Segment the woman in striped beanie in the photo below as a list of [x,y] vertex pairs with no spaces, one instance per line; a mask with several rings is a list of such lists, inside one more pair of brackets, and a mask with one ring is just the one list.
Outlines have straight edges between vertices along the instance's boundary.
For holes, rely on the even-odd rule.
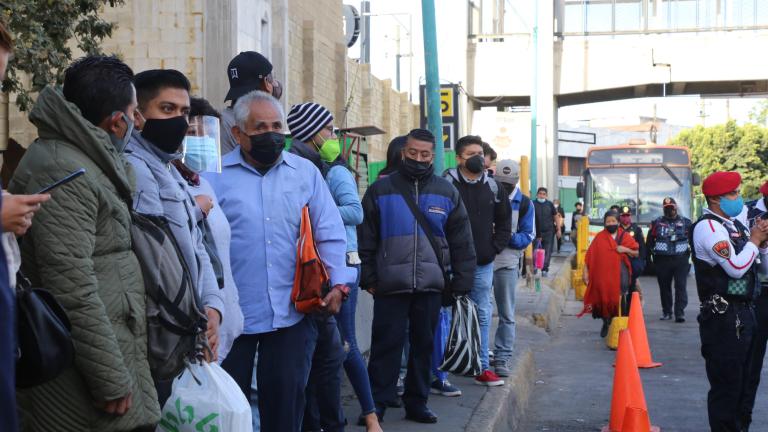
[[[335,318],[316,317],[318,329],[318,340],[307,392],[307,404],[311,404],[310,398],[316,398],[320,410],[329,411],[321,414],[322,419],[334,418],[340,412],[340,382],[338,372],[341,364],[316,369],[315,364],[333,364],[333,359],[317,358],[330,352],[343,352],[339,358],[355,391],[362,410],[358,423],[370,432],[381,432],[381,428],[376,413],[366,366],[358,347],[355,335],[355,312],[359,290],[356,284],[350,287],[349,297]],[[340,156],[341,150],[339,142],[334,133],[333,116],[327,108],[315,103],[303,103],[292,107],[287,118],[287,123],[293,139],[290,151],[313,162],[324,176],[341,215],[347,233],[347,266],[356,268],[359,276],[360,262],[357,250],[357,238],[356,227],[363,221],[363,211],[354,177]],[[304,429],[316,430],[322,427],[329,429],[343,425],[344,419],[335,419],[339,425],[317,425],[316,413],[306,412]],[[340,342],[337,331],[345,348],[329,346]],[[321,376],[328,374],[334,377]]]

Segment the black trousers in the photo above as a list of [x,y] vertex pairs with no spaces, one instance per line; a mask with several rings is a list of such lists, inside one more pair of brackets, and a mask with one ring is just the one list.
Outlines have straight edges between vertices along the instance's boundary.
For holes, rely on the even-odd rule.
[[756,327],[752,343],[748,375],[745,392],[741,407],[742,423],[742,427],[747,428],[751,423],[753,410],[761,376],[768,338],[768,295],[762,294],[755,302]]
[[[707,309],[703,311],[698,318],[702,346],[701,350],[705,363],[707,376],[710,384],[707,401],[710,428],[712,432],[739,432],[743,431],[740,410],[746,395],[750,358],[755,327],[755,316],[752,306],[737,305],[732,303],[724,314],[716,314]],[[743,327],[738,335],[736,329],[737,316]]]
[[545,259],[542,270],[544,272],[548,272],[549,268],[555,240],[555,232],[543,232],[540,237],[541,241],[541,245],[545,252]]
[[441,302],[441,293],[419,293],[415,294],[377,295],[374,301],[374,313],[372,327],[371,353],[368,370],[373,398],[377,406],[381,406],[397,398],[396,387],[407,327],[410,345],[403,401],[406,409],[419,409],[427,404],[431,380],[431,359],[433,347],[434,331],[437,324]]
[[338,432],[344,430],[345,418],[341,405],[341,376],[342,366],[346,356],[336,321],[333,316],[325,316],[317,314],[312,317],[316,324],[318,331],[318,335],[306,392],[306,405],[303,424],[303,431],[315,431]]
[[[678,256],[666,256],[654,255],[654,260],[660,292],[663,314],[674,314],[676,318],[680,318],[684,317],[684,311],[688,303],[687,288],[687,278],[690,268],[689,257],[687,254]],[[673,279],[675,284],[674,305],[672,294],[672,285]]]
[[250,400],[255,355],[258,349],[257,382],[259,391],[258,398],[261,432],[300,432],[305,406],[305,393],[313,354],[317,338],[317,329],[314,320],[310,318],[305,318],[293,326],[266,333],[252,334],[244,334],[235,339],[231,351],[221,365],[238,384],[248,400]]

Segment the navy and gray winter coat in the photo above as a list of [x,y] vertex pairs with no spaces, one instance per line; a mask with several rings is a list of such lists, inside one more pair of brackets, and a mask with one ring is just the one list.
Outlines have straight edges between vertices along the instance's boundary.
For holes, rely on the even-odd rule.
[[431,226],[433,234],[442,248],[442,263],[452,274],[450,292],[456,295],[467,294],[471,290],[476,266],[476,256],[467,212],[457,190],[446,180],[432,174],[420,180],[407,178],[398,171],[377,181],[369,187],[363,199],[364,223],[358,226],[359,254],[362,262],[360,287],[364,289],[374,287],[377,295],[431,292],[443,293],[445,286],[444,279],[434,251],[393,181],[407,181],[415,200]]

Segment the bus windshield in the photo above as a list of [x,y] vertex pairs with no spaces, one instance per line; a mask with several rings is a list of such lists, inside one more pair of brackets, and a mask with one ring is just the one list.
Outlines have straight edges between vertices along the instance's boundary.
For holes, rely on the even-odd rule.
[[606,169],[594,168],[589,170],[587,174],[587,188],[586,205],[588,209],[590,218],[596,223],[601,223],[603,214],[613,205],[628,206],[636,210],[633,220],[638,223],[648,224],[663,214],[662,203],[663,199],[669,196],[674,198],[678,206],[678,212],[683,216],[690,218],[689,212],[691,208],[691,168],[672,167],[649,167],[637,168],[628,167]]

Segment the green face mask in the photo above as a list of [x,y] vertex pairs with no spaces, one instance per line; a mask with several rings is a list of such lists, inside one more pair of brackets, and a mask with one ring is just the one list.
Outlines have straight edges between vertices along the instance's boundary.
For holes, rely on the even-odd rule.
[[338,139],[334,138],[325,140],[319,150],[320,157],[324,161],[330,163],[335,161],[341,153],[340,143]]

